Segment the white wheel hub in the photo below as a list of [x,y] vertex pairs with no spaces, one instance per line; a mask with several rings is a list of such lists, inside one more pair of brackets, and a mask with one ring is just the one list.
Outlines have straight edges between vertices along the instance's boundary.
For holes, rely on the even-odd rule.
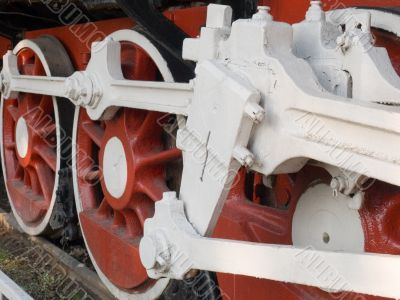
[[125,151],[122,143],[120,139],[116,137],[111,137],[113,138],[109,139],[105,147],[103,158],[103,171],[104,181],[108,192],[115,198],[120,198],[124,194],[127,182],[127,163]]
[[16,128],[15,131],[16,139],[15,137],[18,155],[22,158],[25,158],[27,154],[28,150],[29,140],[29,133],[27,124],[24,118],[20,117],[17,122]]
[[303,247],[307,247],[312,246],[319,250],[359,252],[364,252],[364,235],[360,218],[358,211],[349,208],[348,204],[351,198],[340,193],[335,197],[331,188],[325,184],[318,184],[308,189],[299,199],[294,216],[292,226],[292,240],[294,246]]

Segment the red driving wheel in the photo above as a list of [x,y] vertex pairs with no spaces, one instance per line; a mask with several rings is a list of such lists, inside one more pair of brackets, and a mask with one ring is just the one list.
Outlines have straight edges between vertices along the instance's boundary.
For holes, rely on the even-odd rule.
[[[167,171],[168,167],[181,158],[181,153],[167,137],[159,121],[163,117],[162,113],[134,109],[120,108],[111,120],[103,121],[92,121],[83,109],[79,109],[76,114],[75,132],[76,148],[76,189],[79,194],[77,203],[82,231],[93,262],[101,278],[115,295],[128,297],[139,293],[151,297],[160,294],[167,284],[167,280],[156,281],[148,278],[139,256],[139,243],[143,233],[144,220],[154,215],[154,202],[161,199],[163,192],[169,191]],[[128,42],[123,42],[121,49],[121,65],[125,79],[148,80],[156,80],[159,76],[156,66],[143,50]]]
[[[17,99],[7,99],[2,102],[2,151],[3,173],[11,206],[19,224],[26,233],[34,235],[41,234],[50,228],[49,223],[53,214],[53,210],[56,199],[56,192],[59,185],[59,172],[68,156],[61,144],[62,135],[66,138],[69,134],[62,130],[68,117],[72,120],[72,114],[71,105],[64,99],[58,99],[48,96],[20,93]],[[69,76],[74,71],[67,54],[59,41],[49,36],[44,36],[34,40],[24,40],[17,45],[14,51],[17,55],[19,72],[24,75],[32,75],[37,76],[50,75]],[[67,109],[61,117],[59,111],[63,107]],[[67,105],[69,108],[69,117]]]

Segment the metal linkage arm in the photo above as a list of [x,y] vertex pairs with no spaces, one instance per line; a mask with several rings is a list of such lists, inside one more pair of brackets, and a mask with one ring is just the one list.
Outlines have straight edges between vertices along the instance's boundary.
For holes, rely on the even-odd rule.
[[6,98],[15,98],[12,93],[18,92],[47,95],[58,97],[64,97],[68,96],[68,91],[65,78],[56,77],[36,76],[16,75],[18,76],[12,76],[10,86],[11,94]]
[[301,66],[294,61],[290,62],[286,59],[277,64],[271,64],[271,68],[276,76],[277,84],[270,91],[269,97],[265,102],[265,106],[269,108],[266,118],[274,122],[267,123],[263,122],[257,128],[249,148],[254,154],[260,163],[254,165],[254,169],[266,175],[273,174],[297,172],[311,159],[338,167],[346,172],[349,177],[359,174],[378,179],[396,185],[400,185],[400,156],[398,152],[400,145],[400,109],[396,106],[386,106],[353,99],[342,98],[319,92],[314,82],[304,80],[301,76],[312,76],[308,69],[298,72],[296,68]]
[[95,120],[102,118],[111,118],[117,107],[126,107],[151,110],[182,115],[187,115],[187,110],[193,95],[193,88],[191,83],[156,82],[127,80],[123,78],[120,62],[120,43],[108,38],[99,45],[94,45],[99,47],[93,54],[87,70],[80,72],[76,72],[68,78],[19,75],[16,56],[10,51],[3,58],[4,65],[1,75],[1,89],[5,99],[15,98],[19,92],[40,94],[68,98],[75,104],[86,108],[90,117]]
[[[188,115],[187,111],[193,97],[193,87],[191,83],[158,82],[126,80],[123,75],[120,64],[120,42],[115,41],[111,38],[108,38],[103,41],[98,43],[94,43],[92,47],[92,57],[85,72],[87,77],[92,79],[93,86],[99,90],[100,97],[92,102],[89,102],[86,106],[88,114],[92,119],[105,118],[111,118],[113,111],[113,107],[123,107],[136,108],[182,115]],[[146,39],[139,34],[136,33],[139,39]]]
[[92,118],[97,118],[100,112],[112,106],[115,107],[129,107],[175,114],[180,115],[187,115],[189,106],[193,97],[193,89],[191,84],[159,82],[141,81],[117,80],[111,80],[106,93],[110,95],[110,101],[106,101],[102,102],[108,106],[106,106],[100,103],[96,114],[91,114]]
[[22,92],[55,96],[61,97],[65,97],[67,93],[66,78],[39,76],[30,76],[20,75],[17,64],[17,57],[10,50],[3,56],[3,69],[0,76],[0,83],[2,94],[5,99],[12,98],[16,98],[18,92]]
[[150,276],[154,278],[165,276],[172,278],[183,279],[190,270],[196,269],[227,273],[237,274],[285,282],[314,286],[335,292],[342,291],[359,293],[394,298],[400,298],[400,287],[396,281],[400,274],[400,257],[392,255],[357,253],[347,253],[319,251],[311,247],[307,248],[299,248],[288,246],[264,244],[227,240],[204,238],[197,234],[190,223],[186,219],[182,201],[177,200],[175,193],[165,193],[163,199],[156,203],[155,217],[147,220],[145,226],[145,236],[140,243],[140,251],[141,259]]

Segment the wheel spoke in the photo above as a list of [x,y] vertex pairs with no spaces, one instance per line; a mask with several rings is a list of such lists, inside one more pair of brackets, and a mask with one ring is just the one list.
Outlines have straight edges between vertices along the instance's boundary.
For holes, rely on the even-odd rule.
[[92,122],[84,122],[82,125],[83,130],[84,130],[94,143],[99,147],[101,146],[101,144],[104,134],[104,129],[102,128],[98,125]]
[[23,179],[24,185],[29,187],[30,185],[30,179],[29,174],[26,169],[23,169],[24,174],[23,175]]
[[85,182],[93,184],[94,183],[98,182],[100,178],[100,172],[99,170],[95,170],[94,167],[90,167],[80,172],[79,177],[85,181]]
[[53,109],[52,98],[49,96],[43,95],[40,101],[39,107],[43,114],[48,115],[52,115],[53,113]]
[[[32,59],[32,53],[28,52],[28,50],[27,49],[23,49],[18,55],[18,65],[22,70],[22,66],[29,64]],[[22,71],[19,72],[23,73]]]
[[52,171],[56,172],[57,157],[55,151],[49,146],[44,144],[38,143],[34,145],[34,149],[37,154],[43,159],[50,168]]
[[16,162],[17,167],[16,165],[15,177],[18,178],[18,177],[21,178],[24,176],[24,170],[22,166],[18,164],[20,163]]
[[30,179],[31,183],[32,191],[37,194],[39,194],[41,190],[41,188],[39,180],[37,174],[36,174],[34,169],[28,168],[26,169],[29,174]]
[[33,71],[33,75],[38,75],[36,76],[43,75],[45,74],[44,69],[41,62],[40,63],[40,59],[39,59],[36,54],[34,57],[34,64]]
[[112,210],[111,208],[105,199],[103,197],[103,199],[100,204],[99,208],[97,209],[96,216],[97,217],[102,220],[104,220],[111,217]]
[[137,199],[133,200],[131,205],[130,206],[135,212],[137,217],[139,220],[142,227],[143,228],[145,220],[151,217],[153,217],[154,213],[154,204],[155,203],[150,200],[145,198],[140,198],[142,199]]
[[52,185],[53,187],[52,182],[54,181],[54,177],[49,167],[45,164],[41,162],[37,161],[34,163],[34,167],[39,181],[43,196],[47,202],[50,202],[51,200],[53,190]]
[[30,114],[28,104],[28,99],[29,95],[24,93],[21,95],[20,93],[20,98],[18,100],[18,108],[20,115],[22,115],[26,116]]
[[143,233],[142,229],[143,223],[142,225],[140,221],[139,223],[138,217],[133,210],[126,209],[121,212],[124,218],[124,220],[127,231],[128,236],[133,237],[141,236]]
[[155,165],[158,165],[181,158],[182,154],[181,150],[177,148],[173,148],[164,151],[141,158],[138,163],[140,167],[147,167]]
[[85,210],[95,210],[98,206],[97,193],[93,188],[93,185],[88,183],[89,182],[82,182],[79,178],[80,184],[79,197],[83,197],[80,195],[85,195],[86,199],[86,201],[82,203],[82,209]]
[[15,123],[16,122],[17,122],[19,117],[19,113],[18,108],[12,105],[7,105],[7,110],[11,116]]
[[114,229],[118,229],[124,226],[125,224],[125,219],[123,215],[120,211],[116,210],[114,210],[114,214],[112,228]]
[[138,186],[140,190],[154,201],[157,201],[161,199],[164,192],[168,191],[168,189],[166,185],[163,181],[155,179],[151,177],[148,177],[144,179],[143,178],[139,180],[138,185]]
[[148,112],[145,118],[145,119],[140,127],[140,128],[137,133],[138,137],[142,138],[149,134],[152,130],[151,130],[154,125],[157,121],[159,119],[160,115],[159,113],[152,112]]
[[28,64],[24,64],[21,68],[21,73],[24,75],[33,75],[34,69],[34,64],[30,63]]
[[28,112],[24,114],[25,117],[30,126],[31,130],[42,137],[46,137],[47,136],[43,133],[47,131],[49,132],[53,131],[55,132],[56,127],[55,122],[53,116],[49,114],[45,114],[44,111],[40,107],[36,105],[32,105]]
[[48,138],[50,136],[54,136],[56,133],[56,124],[54,123],[50,124],[48,124],[48,125],[40,129],[39,132],[38,131],[40,137],[44,138]]
[[7,171],[7,178],[14,179],[18,179],[23,181],[24,177],[24,170],[22,166],[21,166],[17,157],[16,156],[16,151],[14,150],[5,150],[4,153],[5,157],[9,157],[8,161],[7,161],[10,167]]

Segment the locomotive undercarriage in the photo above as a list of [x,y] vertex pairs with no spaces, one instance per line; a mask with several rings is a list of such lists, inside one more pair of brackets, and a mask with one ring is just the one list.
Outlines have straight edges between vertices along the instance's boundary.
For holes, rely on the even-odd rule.
[[[294,284],[317,287],[317,293],[344,293],[344,298],[355,293],[396,298],[400,296],[396,279],[399,275],[399,250],[394,218],[399,195],[399,128],[400,80],[392,53],[375,46],[374,30],[384,30],[396,35],[398,18],[395,14],[366,9],[335,10],[325,15],[318,1],[312,1],[304,22],[293,25],[273,21],[267,7],[260,7],[253,17],[232,22],[233,10],[227,5],[209,5],[206,24],[199,37],[184,39],[182,58],[196,63],[195,77],[187,83],[181,81],[190,80],[191,64],[177,57],[176,45],[163,44],[156,31],[153,35],[145,25],[135,30],[120,30],[93,44],[87,66],[72,74],[52,74],[44,64],[48,62],[42,50],[22,44],[4,56],[0,82],[2,95],[2,159],[7,185],[11,170],[16,170],[13,183],[22,182],[45,199],[34,217],[31,209],[18,221],[22,224],[33,223],[31,234],[43,233],[46,226],[37,226],[36,219],[49,223],[42,210],[52,215],[53,187],[42,188],[47,180],[57,183],[64,159],[59,153],[48,156],[49,150],[37,150],[38,140],[55,137],[57,149],[61,149],[57,103],[75,106],[69,153],[77,209],[84,238],[97,272],[116,297],[123,298],[137,297],[156,298],[167,287],[169,279],[181,280],[200,275],[196,270],[243,275]],[[217,222],[224,222],[233,201],[248,197],[248,176],[254,188],[269,187],[282,207],[274,215],[256,189],[250,194],[257,203],[234,204],[250,215],[265,214],[281,238],[262,240],[230,236]],[[38,107],[48,112],[56,123],[39,129],[31,124],[37,116],[34,96],[40,98]],[[382,222],[394,230],[376,246],[369,240],[375,231],[384,232]],[[371,202],[379,198],[381,207],[376,215],[366,213]],[[17,160],[10,163],[5,151],[13,152]],[[15,134],[3,130],[15,122]],[[29,200],[30,205],[39,205],[36,196]],[[290,237],[283,237],[286,228],[291,227]],[[11,203],[20,196],[13,196],[7,186]],[[23,165],[22,171],[6,163]],[[380,225],[373,222],[378,215],[382,217]],[[17,216],[25,209],[12,208]],[[52,172],[44,171],[43,162]],[[117,255],[126,257],[119,261]]]

